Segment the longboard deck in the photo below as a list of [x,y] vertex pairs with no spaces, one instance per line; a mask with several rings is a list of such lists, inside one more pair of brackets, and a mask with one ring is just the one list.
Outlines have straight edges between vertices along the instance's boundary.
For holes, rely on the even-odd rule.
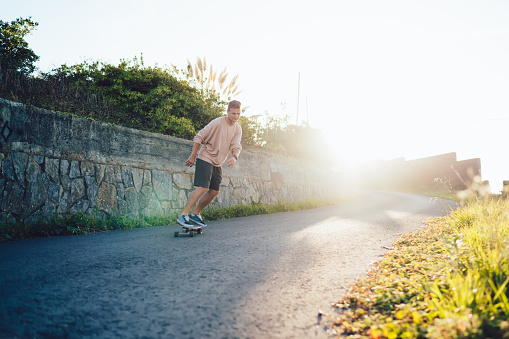
[[174,237],[178,237],[184,235],[186,235],[193,238],[195,233],[200,234],[202,234],[202,228],[201,226],[193,227],[188,227],[180,225],[179,225],[183,230],[183,232],[176,231],[174,234]]

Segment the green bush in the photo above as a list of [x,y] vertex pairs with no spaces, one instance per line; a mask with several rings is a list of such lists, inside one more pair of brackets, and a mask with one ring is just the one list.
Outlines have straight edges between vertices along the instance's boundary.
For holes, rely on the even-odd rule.
[[213,119],[223,115],[226,102],[222,101],[217,93],[197,88],[186,79],[179,79],[171,70],[158,67],[147,67],[135,57],[133,61],[123,60],[118,65],[96,62],[85,62],[71,66],[63,65],[47,73],[43,73],[36,77],[19,74],[3,81],[0,87],[0,95],[5,98],[44,108],[146,131],[190,139],[202,128]]
[[[143,61],[136,58],[132,61],[122,60],[119,65],[114,65],[102,63],[84,63],[69,67],[64,65],[60,68],[53,71],[53,74],[63,74],[64,78],[72,79],[71,88],[84,88],[87,93],[98,96],[114,109],[115,115],[110,122],[133,128],[187,138],[193,137],[197,130],[201,129],[211,120],[222,115],[224,111],[225,102],[221,101],[217,94],[195,88],[187,81],[176,77],[170,70],[157,67],[145,67]],[[103,120],[98,111],[97,118]]]

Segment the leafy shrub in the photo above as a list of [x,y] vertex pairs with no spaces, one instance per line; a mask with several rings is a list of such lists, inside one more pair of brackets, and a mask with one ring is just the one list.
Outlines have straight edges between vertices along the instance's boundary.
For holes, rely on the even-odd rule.
[[187,80],[176,77],[170,70],[157,67],[147,67],[135,57],[133,61],[123,60],[117,65],[95,62],[85,62],[71,66],[63,65],[47,73],[43,73],[36,77],[21,75],[7,79],[0,85],[0,95],[5,98],[52,110],[69,113],[79,116],[142,130],[190,139],[211,120],[223,115],[226,102],[222,101],[217,93],[196,88]]

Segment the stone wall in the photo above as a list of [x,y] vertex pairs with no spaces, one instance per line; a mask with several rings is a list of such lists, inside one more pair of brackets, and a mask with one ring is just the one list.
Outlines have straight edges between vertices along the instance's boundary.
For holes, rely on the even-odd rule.
[[[0,185],[2,192],[0,199],[2,220],[31,222],[45,216],[74,214],[79,212],[92,213],[102,216],[113,214],[131,216],[169,216],[181,210],[193,188],[194,169],[184,165],[192,149],[192,142],[172,137],[140,131],[62,114],[0,99]],[[211,206],[219,207],[256,202],[272,204],[277,202],[335,198],[339,195],[339,189],[329,171],[299,161],[266,156],[243,151],[234,169],[223,167],[223,181],[220,194]]]

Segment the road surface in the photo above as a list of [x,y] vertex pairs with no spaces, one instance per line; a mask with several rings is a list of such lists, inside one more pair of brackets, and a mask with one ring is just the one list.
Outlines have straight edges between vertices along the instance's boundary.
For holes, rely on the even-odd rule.
[[0,244],[0,337],[17,338],[326,338],[327,334],[317,316],[319,311],[332,312],[331,305],[347,291],[348,285],[360,278],[401,233],[418,229],[426,219],[447,214],[450,202],[410,194],[368,191],[361,194],[359,199],[339,205],[295,212],[256,216],[211,222],[202,235],[191,238],[174,238],[173,233],[180,228],[176,225],[121,231],[107,232],[90,235],[34,239]]

